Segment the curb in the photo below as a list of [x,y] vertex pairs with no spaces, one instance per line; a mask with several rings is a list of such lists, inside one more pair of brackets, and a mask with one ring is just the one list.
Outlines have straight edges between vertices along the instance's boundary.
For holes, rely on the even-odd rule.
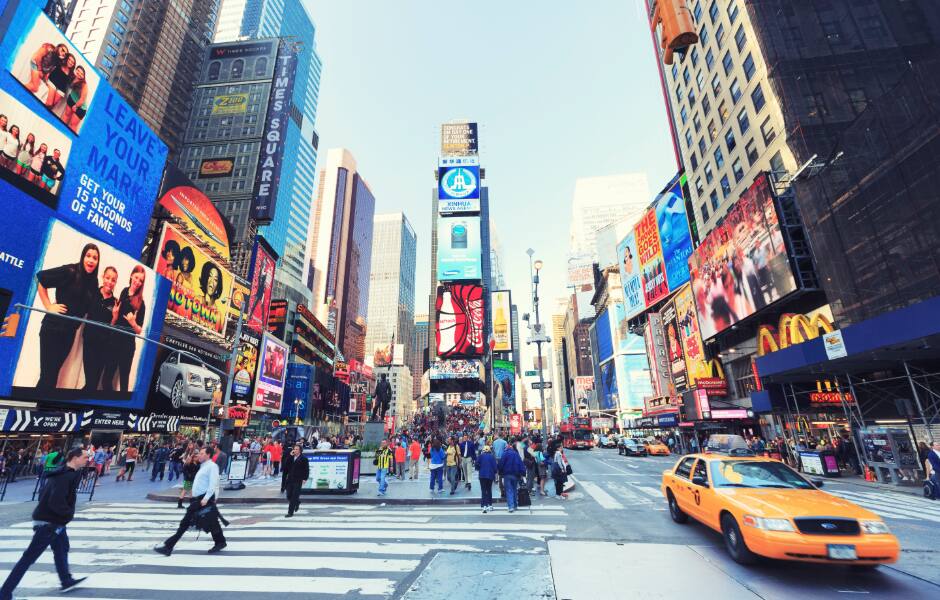
[[851,479],[835,478],[825,480],[825,482],[842,483],[869,490],[880,491],[884,491],[919,497],[923,497],[921,486],[886,484],[875,482],[868,482]]

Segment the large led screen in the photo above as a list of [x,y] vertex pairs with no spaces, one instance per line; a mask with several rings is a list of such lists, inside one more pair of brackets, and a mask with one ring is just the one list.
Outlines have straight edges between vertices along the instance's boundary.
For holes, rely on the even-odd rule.
[[639,260],[635,234],[632,230],[617,246],[618,262],[624,294],[625,306],[628,318],[634,316],[642,312],[646,307],[641,278]]
[[247,318],[246,325],[251,329],[258,332],[266,331],[269,310],[273,292],[276,260],[267,248],[267,244],[262,242],[262,238],[258,238],[255,243],[250,272],[251,287],[247,309]]
[[262,340],[261,356],[259,361],[255,389],[255,399],[252,407],[253,411],[279,414],[281,409],[286,373],[288,349],[281,341],[265,333]]
[[496,359],[493,363],[493,373],[495,388],[495,401],[494,406],[514,407],[516,403],[515,384],[515,366],[513,362],[504,360]]
[[670,292],[674,291],[689,281],[688,259],[692,252],[693,248],[687,213],[680,183],[677,177],[673,185],[656,200],[655,210],[660,239],[662,256],[665,263],[667,281]]
[[149,388],[147,410],[150,415],[177,417],[181,424],[192,426],[205,426],[210,410],[213,406],[221,408],[226,379],[222,375],[226,370],[226,357],[201,346],[194,345],[180,338],[164,334],[159,341],[171,348],[158,347],[156,365]]
[[669,289],[666,277],[662,251],[655,211],[650,209],[636,225],[635,231],[641,279],[646,307],[650,307],[668,295]]
[[479,216],[439,216],[438,220],[437,269],[437,277],[439,281],[480,280],[482,276],[480,220]]
[[616,409],[618,405],[618,388],[616,368],[614,360],[610,360],[600,365],[600,384],[598,387],[598,394],[599,405],[601,409]]
[[698,312],[700,329],[703,339],[709,339],[759,310],[796,290],[796,282],[791,269],[772,194],[766,174],[761,174],[729,211],[722,223],[710,232],[689,259],[693,293]]
[[493,331],[494,341],[493,352],[513,352],[512,341],[511,322],[512,318],[511,309],[511,294],[509,290],[504,291],[495,291],[491,293],[491,308],[493,316]]
[[437,326],[436,332],[437,354],[443,358],[470,358],[483,356],[484,340],[483,336],[485,307],[482,285],[472,285],[454,284],[438,287],[436,302]]
[[673,301],[675,306],[679,337],[686,364],[688,384],[690,388],[695,386],[697,379],[708,376],[703,344],[699,330],[698,319],[692,295],[691,286],[685,286],[675,294]]

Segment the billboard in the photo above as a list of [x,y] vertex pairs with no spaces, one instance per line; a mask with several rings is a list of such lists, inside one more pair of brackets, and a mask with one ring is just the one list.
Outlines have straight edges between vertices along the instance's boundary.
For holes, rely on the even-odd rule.
[[666,274],[669,291],[674,291],[689,281],[688,257],[692,254],[693,247],[686,208],[679,177],[676,177],[667,190],[658,197],[655,203],[655,210],[660,239],[662,256],[665,263]]
[[167,313],[193,325],[200,330],[219,336],[224,335],[228,311],[219,299],[229,299],[233,279],[232,274],[218,265],[201,249],[171,225],[165,223],[158,246],[159,253],[154,266],[155,271],[172,282],[170,297],[167,304]]
[[189,180],[182,171],[171,165],[167,165],[164,177],[159,204],[177,223],[181,230],[190,236],[203,242],[218,255],[226,260],[230,258],[229,234],[226,222],[210,199]]
[[15,7],[0,46],[0,123],[7,152],[1,159],[0,178],[53,209],[58,219],[120,251],[136,257],[142,248],[168,149],[42,12],[38,2],[9,2],[3,4]]
[[485,310],[482,286],[473,284],[453,284],[438,287],[436,301],[436,333],[437,354],[443,358],[471,358],[483,356],[484,351],[484,318]]
[[575,397],[577,401],[586,400],[593,398],[594,386],[594,376],[575,376]]
[[265,333],[262,340],[260,357],[257,371],[254,402],[252,406],[253,411],[276,414],[280,414],[286,377],[288,350],[284,343]]
[[574,254],[568,256],[567,263],[568,267],[567,286],[575,288],[574,292],[577,300],[577,319],[586,319],[595,316],[595,310],[591,302],[594,292],[594,263],[591,254]]
[[794,291],[797,286],[791,269],[772,194],[766,174],[762,173],[727,213],[722,223],[710,232],[691,256],[689,260],[693,291],[702,338],[708,339]]
[[225,177],[231,176],[234,170],[235,161],[235,157],[227,157],[223,158],[217,158],[201,159],[198,174],[198,179],[207,179]]
[[382,344],[373,344],[372,362],[372,366],[377,368],[379,367],[400,366],[404,365],[404,345],[390,343]]
[[429,376],[431,380],[454,379],[482,379],[482,363],[477,360],[471,360],[452,359],[448,360],[434,361],[429,370]]
[[631,230],[617,246],[618,263],[624,294],[625,306],[628,318],[643,312],[646,307],[637,248],[635,233]]
[[[22,208],[10,201],[7,225],[19,235],[5,236],[2,251],[5,264],[20,272],[13,278],[4,270],[0,286],[17,291],[13,300],[52,313],[87,319],[116,327],[134,335],[148,336],[161,330],[168,285],[137,260],[59,221],[52,221],[43,232],[18,227],[9,221],[22,214]],[[143,406],[154,359],[154,347],[134,337],[32,311],[25,316],[19,327],[23,339],[12,371],[12,396],[27,399],[100,404],[140,410]],[[22,250],[31,245],[35,256],[27,263],[25,251],[12,251],[18,240]]]
[[476,165],[453,166],[438,167],[438,199],[444,201],[476,201],[461,205],[465,211],[479,211],[480,186],[480,167]]
[[495,344],[493,348],[493,352],[512,352],[512,333],[510,325],[511,317],[511,293],[507,290],[495,291],[491,293],[491,310],[493,317],[493,333]]
[[514,407],[516,403],[515,382],[515,366],[513,362],[499,359],[493,360],[493,374],[495,390],[495,401],[494,406]]
[[262,145],[256,175],[252,216],[260,223],[269,223],[274,219],[277,195],[291,111],[291,102],[298,60],[297,46],[290,40],[282,39],[279,44],[277,54],[277,63],[269,97],[263,137],[265,141]]
[[158,347],[156,366],[149,388],[146,411],[161,418],[178,417],[182,424],[192,426],[205,426],[212,405],[221,407],[225,386],[225,378],[220,374],[225,372],[226,357],[176,337],[164,334],[160,341],[176,350]]
[[618,374],[619,404],[621,410],[642,410],[644,406],[644,398],[653,396],[650,377],[649,364],[645,354],[617,355],[616,360]]
[[675,294],[673,301],[675,308],[679,336],[686,365],[687,381],[690,388],[695,386],[697,379],[710,376],[704,353],[704,348],[699,329],[698,320],[691,290],[691,286],[686,285]]
[[441,125],[441,154],[445,156],[461,156],[474,155],[478,154],[478,125],[474,122],[462,122],[458,123],[446,123]]
[[598,400],[600,409],[616,409],[618,406],[619,396],[615,360],[610,360],[600,365],[600,384],[598,387]]
[[285,335],[288,306],[287,300],[283,299],[272,299],[270,303],[266,331],[279,339],[284,339]]
[[666,354],[665,337],[663,330],[663,322],[660,313],[647,313],[647,323],[644,330],[644,336],[646,347],[651,385],[654,397],[671,396],[672,383],[670,375],[671,368]]
[[231,391],[231,399],[238,403],[250,404],[253,398],[252,391],[258,364],[260,345],[260,339],[259,335],[243,328],[241,334]]
[[266,330],[269,312],[273,291],[276,261],[276,255],[264,239],[258,235],[255,241],[250,270],[250,277],[251,285],[248,302],[246,326],[257,332],[262,332]]
[[641,280],[646,308],[651,306],[668,295],[669,290],[665,272],[663,257],[655,211],[651,208],[636,225],[635,232]]
[[679,332],[676,309],[674,302],[670,301],[661,312],[666,353],[671,378],[677,392],[687,389],[686,365]]
[[437,226],[437,277],[439,281],[482,280],[481,245],[480,220],[478,216],[439,216]]
[[249,95],[248,93],[237,93],[233,94],[227,94],[216,96],[212,101],[211,116],[222,115],[244,114],[247,110]]

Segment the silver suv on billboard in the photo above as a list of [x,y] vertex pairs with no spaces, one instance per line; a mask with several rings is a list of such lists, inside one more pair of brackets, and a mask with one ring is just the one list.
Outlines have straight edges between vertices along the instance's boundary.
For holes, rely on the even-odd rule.
[[220,386],[220,378],[211,371],[195,360],[184,355],[174,352],[160,365],[155,390],[169,398],[174,408],[203,406],[212,402],[213,395]]

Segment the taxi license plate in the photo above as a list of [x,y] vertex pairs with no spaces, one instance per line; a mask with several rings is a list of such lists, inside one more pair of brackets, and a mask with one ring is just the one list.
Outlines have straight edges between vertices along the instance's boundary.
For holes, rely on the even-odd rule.
[[857,553],[854,545],[841,545],[831,544],[827,546],[828,552],[828,558],[836,560],[857,560]]

